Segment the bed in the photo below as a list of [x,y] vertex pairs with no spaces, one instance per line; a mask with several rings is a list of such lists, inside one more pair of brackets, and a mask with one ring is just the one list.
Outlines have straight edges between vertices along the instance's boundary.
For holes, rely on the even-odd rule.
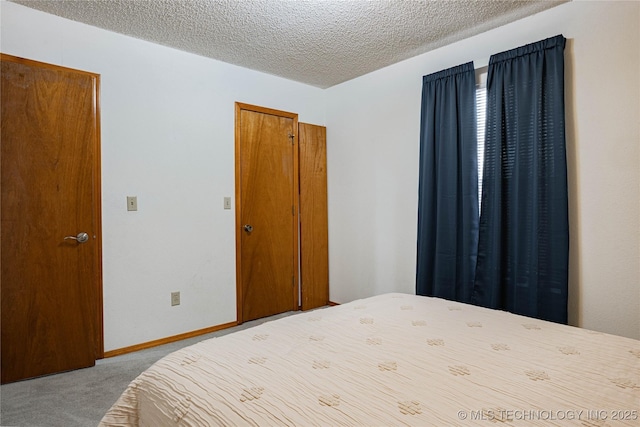
[[184,348],[164,357],[133,381],[101,421],[100,426],[365,426],[576,425],[590,427],[617,425],[640,426],[640,341],[435,298],[395,293],[376,296],[329,308],[296,314]]

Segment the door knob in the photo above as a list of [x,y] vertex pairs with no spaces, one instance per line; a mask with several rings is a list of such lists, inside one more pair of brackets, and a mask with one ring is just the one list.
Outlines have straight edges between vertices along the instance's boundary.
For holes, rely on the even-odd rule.
[[89,239],[89,235],[85,232],[81,232],[76,235],[78,236],[68,236],[64,237],[64,240],[75,240],[79,243],[84,243],[88,241]]
[[250,225],[248,224],[243,226],[244,229],[247,233],[251,233],[253,229],[254,228]]

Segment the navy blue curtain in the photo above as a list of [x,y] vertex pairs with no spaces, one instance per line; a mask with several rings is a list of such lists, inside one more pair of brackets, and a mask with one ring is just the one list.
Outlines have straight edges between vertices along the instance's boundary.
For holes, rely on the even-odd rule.
[[482,198],[476,277],[472,303],[560,323],[567,323],[568,263],[569,240],[564,108],[564,56],[565,38],[561,35],[492,56],[489,64],[487,80],[487,106]]
[[471,302],[476,262],[478,222],[477,151],[475,90],[475,74],[473,62],[462,65],[423,77],[422,107],[421,116],[417,257],[416,294],[437,297],[464,302]]

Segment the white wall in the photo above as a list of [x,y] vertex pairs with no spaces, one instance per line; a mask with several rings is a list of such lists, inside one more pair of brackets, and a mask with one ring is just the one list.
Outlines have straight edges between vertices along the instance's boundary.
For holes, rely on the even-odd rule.
[[[492,54],[562,33],[567,37],[567,115],[571,211],[570,320],[572,324],[640,339],[640,123],[639,3],[572,2],[392,66],[323,91],[319,89],[111,33],[2,1],[0,50],[5,53],[94,72],[101,73],[105,339],[107,351],[235,320],[234,210],[222,210],[222,197],[234,195],[234,101],[238,101],[300,113],[300,121],[327,125],[328,155],[331,301],[342,302],[390,291],[415,292],[415,269],[420,100],[422,76],[471,60],[486,60]],[[125,196],[138,195],[139,212],[126,212]],[[169,292],[180,290],[183,304],[172,308],[169,303]],[[613,69],[614,77],[604,76]]]
[[640,32],[640,2],[580,2],[565,4],[532,16],[327,89],[327,114],[330,268],[330,295],[332,301],[342,302],[390,291],[415,292],[419,131],[422,76],[473,60],[487,61],[490,55],[562,33],[569,40],[565,51],[569,181],[570,185],[571,247],[569,312],[570,324],[640,339]]
[[[3,1],[1,7],[1,52],[101,74],[102,174],[103,216],[104,316],[105,351],[116,349],[236,320],[236,307],[234,210],[223,210],[223,196],[234,196],[234,101],[300,113],[299,121],[325,125],[324,91],[319,89],[94,28]],[[138,196],[138,212],[126,212],[126,195]],[[181,306],[170,307],[171,291],[181,291]]]

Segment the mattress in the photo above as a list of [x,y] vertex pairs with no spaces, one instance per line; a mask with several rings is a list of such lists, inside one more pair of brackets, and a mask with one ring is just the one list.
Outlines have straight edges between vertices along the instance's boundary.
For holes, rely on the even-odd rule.
[[581,426],[640,425],[640,341],[440,299],[396,293],[376,296],[333,307],[296,314],[184,348],[161,359],[132,382],[102,420],[99,426],[362,426],[577,425]]

